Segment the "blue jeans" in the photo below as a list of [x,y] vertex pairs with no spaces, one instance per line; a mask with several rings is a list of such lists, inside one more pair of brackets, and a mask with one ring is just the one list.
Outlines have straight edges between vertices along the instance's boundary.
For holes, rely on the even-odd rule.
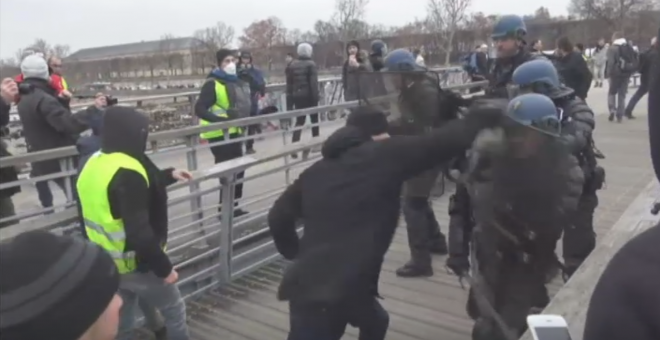
[[[184,302],[176,285],[171,285],[164,282],[162,278],[157,277],[151,273],[136,273],[122,275],[119,293],[124,302],[120,314],[119,334],[116,340],[127,340],[131,339],[131,331],[135,325],[135,314],[138,303],[138,299],[144,302],[148,306],[140,306],[149,310],[151,307],[159,312],[163,319],[169,340],[189,340],[189,333],[186,321],[186,310]],[[148,328],[156,327],[156,325],[150,324],[154,314],[150,316],[145,315]]]
[[362,301],[349,301],[332,306],[310,305],[305,305],[290,303],[290,331],[287,340],[340,340],[344,334],[346,328],[349,324],[359,329],[359,340],[384,340],[389,326],[389,314],[384,309],[376,298],[370,297]]

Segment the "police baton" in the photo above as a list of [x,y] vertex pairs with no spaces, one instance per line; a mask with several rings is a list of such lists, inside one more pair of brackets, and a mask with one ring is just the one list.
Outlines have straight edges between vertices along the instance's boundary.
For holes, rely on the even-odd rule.
[[486,314],[493,319],[499,328],[503,335],[508,340],[518,340],[519,337],[509,328],[500,315],[495,309],[488,299],[477,280],[468,273],[461,277],[463,278],[473,290],[473,295],[476,301],[478,307],[481,312]]

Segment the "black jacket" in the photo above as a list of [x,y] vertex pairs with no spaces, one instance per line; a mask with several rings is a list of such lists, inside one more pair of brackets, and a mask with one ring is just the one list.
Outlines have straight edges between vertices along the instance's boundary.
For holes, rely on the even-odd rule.
[[563,110],[564,118],[563,123],[562,136],[573,154],[577,155],[582,154],[584,150],[591,147],[592,134],[595,127],[595,122],[594,113],[583,99],[572,96],[570,97],[557,100],[554,103]]
[[[383,141],[374,141],[352,127],[343,127],[330,136],[322,148],[323,159],[306,169],[294,183],[276,200],[268,215],[268,223],[277,249],[284,257],[293,261],[286,271],[278,292],[279,299],[296,301],[304,303],[332,303],[348,298],[378,295],[378,281],[382,263],[393,237],[399,217],[401,189],[404,181],[422,172],[465,152],[472,139],[481,126],[472,119],[452,121],[431,133],[421,136],[396,136]],[[298,221],[304,222],[305,231],[300,240],[294,229]]]
[[[217,68],[209,74],[207,81],[203,84],[196,102],[194,106],[194,114],[199,118],[207,121],[211,123],[215,123],[238,119],[246,115],[240,112],[241,108],[240,101],[247,101],[248,114],[251,106],[251,100],[248,93],[248,98],[243,98],[244,96],[240,88],[242,83],[236,75],[229,75]],[[214,114],[209,111],[216,102],[215,81],[219,81],[225,86],[230,107],[226,110],[228,117],[221,117]]]
[[[0,130],[0,136],[4,137],[3,132],[10,120],[10,105],[7,104],[0,98]],[[18,180],[18,173],[15,167],[4,167],[0,169],[0,184],[12,182]],[[13,196],[15,194],[21,191],[20,186],[0,190],[0,197],[4,198]],[[11,156],[4,142],[0,140],[0,158]]]
[[173,267],[166,253],[162,250],[162,246],[167,242],[168,226],[167,186],[175,182],[172,176],[172,169],[159,170],[155,164],[144,154],[149,127],[149,118],[131,108],[121,107],[110,107],[104,116],[103,131],[101,138],[101,151],[105,153],[120,152],[127,154],[139,160],[145,168],[149,179],[149,187],[141,175],[134,171],[126,169],[120,169],[112,179],[108,188],[108,196],[113,217],[123,219],[126,236],[127,248],[136,252],[138,264],[138,271],[145,272],[151,271],[157,276],[163,278],[168,276]]
[[640,56],[639,66],[640,80],[641,85],[648,85],[652,75],[653,64],[655,59],[657,58],[658,51],[656,47],[651,47],[643,53]]
[[311,103],[318,103],[319,99],[319,90],[317,65],[310,57],[300,56],[289,65],[286,74],[286,92],[287,98],[294,100],[305,100]]
[[365,74],[371,74],[373,70],[369,61],[369,56],[366,51],[359,50],[356,56],[356,60],[359,65],[355,67],[350,65],[348,59],[344,62],[342,70],[342,84],[344,92],[344,99],[348,101],[355,100],[362,98],[368,97],[372,95],[372,82],[373,78],[368,75],[364,76]]
[[561,57],[556,59],[555,64],[560,75],[566,85],[574,90],[576,95],[580,98],[585,99],[592,82],[592,75],[587,64],[582,55],[578,52],[571,52]]
[[[655,53],[652,68],[648,98],[648,123],[650,134],[651,155],[657,179],[660,181],[660,42],[656,44],[656,53]],[[658,31],[658,35],[660,38],[660,28]]]
[[644,232],[631,240],[620,249],[611,260],[597,283],[590,301],[587,312],[583,340],[599,340],[603,339],[614,340],[656,340],[660,338],[660,296],[657,291],[660,286],[660,251],[658,247],[660,243],[660,224]]
[[[88,122],[91,116],[101,114],[100,110],[93,106],[73,114],[60,103],[56,97],[55,90],[51,88],[46,80],[31,78],[26,78],[21,85],[23,91],[17,106],[27,146],[29,152],[33,152],[75,145],[78,135],[89,128]],[[59,160],[52,160],[34,163],[32,167],[32,176],[51,174],[60,171]]]

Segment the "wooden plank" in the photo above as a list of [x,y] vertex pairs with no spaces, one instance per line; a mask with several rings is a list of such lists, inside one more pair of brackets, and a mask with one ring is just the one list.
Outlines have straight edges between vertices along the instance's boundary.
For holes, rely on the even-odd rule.
[[[617,222],[605,236],[588,258],[572,277],[556,295],[543,313],[561,315],[567,320],[573,340],[581,340],[582,338],[587,309],[594,287],[610,260],[623,245],[638,234],[658,223],[658,217],[650,214],[650,206],[660,198],[660,186],[653,180],[640,195],[635,199]],[[526,340],[532,340],[531,336],[528,331],[521,339]]]

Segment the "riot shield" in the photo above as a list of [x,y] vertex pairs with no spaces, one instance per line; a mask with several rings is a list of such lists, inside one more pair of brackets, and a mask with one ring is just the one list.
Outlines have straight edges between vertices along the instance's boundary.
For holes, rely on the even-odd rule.
[[[368,106],[382,111],[387,117],[390,124],[399,125],[407,123],[413,123],[426,124],[428,120],[436,117],[428,117],[429,113],[439,113],[440,107],[431,108],[422,106],[429,102],[425,97],[431,95],[440,95],[441,91],[439,83],[439,73],[425,70],[400,72],[382,70],[378,72],[356,72],[354,80],[359,83],[357,99],[359,106]],[[436,88],[437,92],[429,91],[430,88]]]

